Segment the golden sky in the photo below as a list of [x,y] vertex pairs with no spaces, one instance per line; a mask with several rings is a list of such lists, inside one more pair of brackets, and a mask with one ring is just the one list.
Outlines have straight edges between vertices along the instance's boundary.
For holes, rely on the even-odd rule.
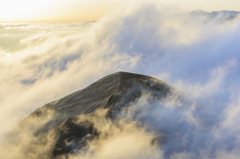
[[[5,0],[0,3],[0,22],[65,22],[88,21],[94,21],[105,15],[108,10],[118,8],[123,6],[132,0]],[[240,2],[239,0],[185,0],[167,0],[169,1],[161,0],[155,0],[164,5],[172,5],[178,6],[184,9],[190,10],[201,9],[208,11],[219,10],[239,10]]]

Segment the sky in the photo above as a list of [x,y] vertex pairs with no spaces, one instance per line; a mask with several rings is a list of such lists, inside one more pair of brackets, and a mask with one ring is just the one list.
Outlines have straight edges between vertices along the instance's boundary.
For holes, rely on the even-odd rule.
[[[240,17],[234,13],[222,12],[214,16],[205,12],[185,12],[174,5],[164,6],[156,2],[141,2],[137,1],[109,12],[97,21],[57,23],[0,23],[0,30],[0,151],[0,155],[7,155],[8,151],[1,151],[2,140],[7,133],[20,121],[32,112],[45,104],[61,98],[69,94],[84,88],[95,81],[109,74],[121,71],[137,73],[152,76],[164,81],[172,86],[184,97],[182,101],[178,101],[177,95],[164,101],[148,102],[148,96],[141,97],[138,102],[133,104],[129,112],[121,117],[123,129],[119,129],[115,123],[106,123],[105,128],[100,122],[96,124],[105,131],[113,127],[111,138],[90,143],[91,151],[71,157],[71,159],[80,158],[88,159],[93,158],[111,159],[113,154],[116,159],[127,158],[136,158],[145,159],[149,158],[172,159],[184,158],[189,159],[204,158],[208,159],[239,158],[240,138],[240,128],[239,124],[240,116],[240,53]],[[165,133],[167,141],[160,146],[152,147],[150,142],[156,132]],[[8,154],[19,156],[24,155],[24,147],[19,147],[18,151]],[[137,122],[148,123],[148,128],[144,127],[139,128],[133,123]],[[212,5],[207,2],[197,9],[205,10]],[[219,2],[220,9],[230,9],[228,5],[224,5]],[[118,147],[119,153],[112,154],[114,147]],[[21,6],[26,6],[20,3],[15,11]],[[136,148],[133,152],[131,148]],[[14,14],[5,8],[9,12]]]
[[[74,22],[95,21],[99,19],[105,15],[109,10],[114,10],[123,6],[124,6],[130,2],[132,2],[128,0],[10,0],[6,1],[2,1],[0,7],[0,22]],[[227,0],[229,1],[221,0],[167,0],[169,1],[162,0],[158,0],[157,3],[168,6],[169,5],[173,6],[174,5],[188,11],[199,9],[208,11],[221,10],[239,10],[240,3],[239,0]],[[142,0],[138,1],[138,3]]]

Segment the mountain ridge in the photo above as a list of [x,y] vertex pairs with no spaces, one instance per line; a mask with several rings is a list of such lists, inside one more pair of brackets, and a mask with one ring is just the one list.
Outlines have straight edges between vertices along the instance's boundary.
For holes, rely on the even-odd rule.
[[[6,142],[12,141],[10,142],[20,144],[26,140],[26,135],[30,143],[32,143],[27,145],[48,145],[48,149],[42,153],[46,156],[56,157],[60,155],[65,155],[87,145],[87,140],[90,140],[98,136],[100,132],[98,132],[94,126],[94,124],[88,121],[78,122],[78,116],[83,115],[93,114],[98,110],[104,109],[107,111],[104,117],[112,120],[116,117],[115,113],[120,113],[122,109],[126,108],[133,103],[138,101],[145,91],[157,100],[167,97],[171,92],[173,88],[166,83],[153,77],[125,72],[116,72],[100,79],[83,89],[72,93],[58,100],[48,103],[34,111],[27,117],[17,124],[15,128],[7,135],[8,141]],[[66,141],[73,142],[76,147],[70,147],[66,143]]]

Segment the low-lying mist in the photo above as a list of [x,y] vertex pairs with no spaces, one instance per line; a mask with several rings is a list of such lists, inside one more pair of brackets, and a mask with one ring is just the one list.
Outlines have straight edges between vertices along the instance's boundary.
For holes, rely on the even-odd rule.
[[[91,141],[87,150],[83,153],[77,153],[70,158],[142,158],[168,158],[173,159],[178,158],[214,158],[218,159],[225,158],[239,158],[240,127],[238,122],[240,118],[240,69],[239,65],[240,55],[240,20],[238,15],[231,16],[230,12],[222,12],[216,16],[210,16],[200,11],[187,13],[172,7],[164,7],[154,2],[146,2],[144,3],[132,3],[121,10],[109,12],[97,22],[81,23],[75,23],[13,24],[0,24],[0,36],[11,42],[12,47],[0,39],[0,127],[0,140],[21,120],[40,106],[83,88],[105,75],[118,71],[133,72],[152,76],[171,84],[177,91],[178,95],[170,97],[164,100],[152,102],[147,94],[143,96],[126,111],[119,114],[118,121],[109,121],[105,118],[94,121],[101,131],[111,133],[107,139],[103,136]],[[153,142],[156,137],[160,137],[160,142]],[[177,98],[180,91],[181,99]]]

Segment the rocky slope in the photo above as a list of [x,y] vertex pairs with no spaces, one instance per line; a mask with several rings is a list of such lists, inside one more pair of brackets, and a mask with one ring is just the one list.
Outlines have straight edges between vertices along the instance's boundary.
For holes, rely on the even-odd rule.
[[[19,152],[17,155],[21,154],[21,157],[28,158],[57,158],[61,156],[66,156],[77,151],[82,151],[89,141],[97,137],[101,133],[91,120],[79,120],[79,116],[83,115],[98,118],[99,114],[94,113],[100,110],[105,110],[104,117],[110,120],[115,120],[117,114],[121,113],[125,109],[126,109],[133,103],[137,102],[140,97],[144,94],[150,94],[153,100],[160,100],[167,97],[171,93],[172,89],[170,86],[162,81],[152,77],[124,72],[118,72],[107,76],[95,82],[84,89],[73,93],[65,97],[42,106],[20,122],[6,137],[5,142],[5,148],[9,151]],[[13,153],[7,158],[16,158]]]

